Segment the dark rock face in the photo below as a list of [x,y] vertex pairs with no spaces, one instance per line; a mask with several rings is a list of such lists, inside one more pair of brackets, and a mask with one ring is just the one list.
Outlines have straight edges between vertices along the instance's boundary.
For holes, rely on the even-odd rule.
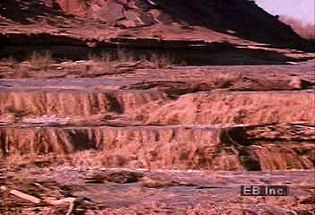
[[[225,0],[219,1],[207,1],[199,0],[195,1],[177,0],[172,1],[156,0],[157,1],[141,0],[124,1],[112,0],[107,1],[99,0],[86,1],[84,0],[59,0],[33,1],[27,2],[14,0],[10,1],[5,0],[0,8],[0,14],[5,17],[14,21],[30,22],[30,18],[36,19],[40,17],[62,15],[70,14],[75,16],[86,17],[82,19],[88,19],[92,18],[107,23],[107,25],[126,28],[135,28],[151,26],[159,24],[167,24],[178,23],[184,27],[189,26],[202,26],[208,29],[220,32],[226,34],[232,34],[237,37],[262,43],[271,44],[275,46],[302,48],[306,48],[307,44],[289,27],[281,22],[277,19],[260,8],[253,2],[245,0],[229,1]],[[11,13],[12,9],[20,11],[16,13]]]
[[[104,49],[125,49],[132,50],[135,55],[142,56],[149,53],[160,55],[165,52],[174,58],[184,61],[189,65],[236,64],[262,64],[285,63],[289,61],[297,61],[311,59],[306,53],[298,53],[286,48],[292,48],[311,51],[312,47],[310,43],[299,37],[294,31],[274,17],[264,11],[255,4],[244,0],[231,1],[183,1],[179,0],[171,1],[158,0],[154,1],[124,1],[112,0],[108,1],[98,0],[85,1],[81,0],[64,0],[30,1],[4,0],[0,7],[0,21],[1,27],[0,42],[2,46],[0,50],[0,57],[4,57],[20,55],[29,55],[33,52],[40,52],[45,50],[60,58],[80,59],[85,58],[92,52],[98,52]],[[75,48],[76,52],[68,51]]]

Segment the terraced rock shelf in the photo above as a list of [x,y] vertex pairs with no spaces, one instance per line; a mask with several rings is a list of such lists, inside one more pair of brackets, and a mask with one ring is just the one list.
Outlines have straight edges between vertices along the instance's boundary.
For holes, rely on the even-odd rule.
[[[240,215],[312,215],[314,210],[315,118],[315,97],[314,44],[310,41],[303,39],[275,16],[270,15],[252,1],[242,0],[171,0],[1,0],[0,5],[0,214],[47,214],[164,215],[168,214],[183,215]],[[241,185],[283,185],[289,187],[289,195],[280,197],[246,197],[240,195]]]
[[[245,171],[299,171],[304,181],[311,177],[314,164],[315,137],[314,82],[315,74],[310,63],[287,66],[239,66],[227,67],[221,66],[197,68],[193,67],[177,67],[166,69],[136,69],[130,73],[108,75],[96,78],[66,78],[35,79],[30,77],[23,79],[2,79],[0,97],[0,152],[8,173],[24,167],[32,168],[45,178],[40,184],[48,180],[57,180],[53,186],[64,186],[79,174],[89,174],[91,168],[95,171],[106,168],[116,168],[116,172],[124,178],[129,171],[145,169],[159,179],[145,178],[150,185],[164,193],[159,194],[144,201],[147,191],[135,191],[146,185],[139,177],[139,185],[134,184],[126,185],[131,193],[135,192],[142,196],[139,204],[125,202],[124,197],[119,193],[122,188],[108,188],[112,185],[99,185],[100,192],[108,192],[107,189],[119,189],[116,199],[109,204],[108,199],[96,194],[90,186],[80,181],[76,186],[82,186],[83,192],[73,189],[71,195],[89,197],[98,202],[93,204],[106,214],[117,213],[125,214],[124,210],[139,210],[152,212],[153,208],[159,208],[160,213],[194,213],[191,211],[206,211],[210,214],[219,209],[228,214],[232,206],[220,197],[213,197],[225,193],[230,196],[238,195],[236,184],[230,182],[215,188],[197,188],[206,186],[199,182],[199,174],[206,174],[210,171],[241,171],[242,177],[258,177],[261,181],[266,176]],[[301,191],[295,181],[297,176],[281,172],[271,173],[270,178],[280,183],[284,180],[292,185],[293,193]],[[184,193],[196,200],[188,208],[177,205],[164,206],[170,208],[165,210],[161,200],[170,193],[178,197],[171,199],[179,204],[187,204],[186,200],[179,198]],[[262,200],[260,211],[276,213],[288,210]],[[189,176],[191,183],[174,181],[169,178],[180,177],[190,170],[199,171]],[[51,170],[54,176],[47,176],[41,169],[45,167],[67,168],[58,172]],[[299,204],[297,208],[289,205],[291,200],[287,199],[285,203],[289,207],[304,211],[310,210],[310,205]],[[204,195],[211,195],[208,200],[200,200],[198,189],[207,190]],[[7,174],[3,179],[14,186],[21,186],[7,177],[11,174]],[[182,171],[171,176],[164,169]],[[66,174],[68,179],[58,182],[60,174]],[[240,199],[232,205],[243,205],[246,199]],[[220,198],[226,205],[221,209],[217,204]],[[86,210],[96,210],[88,203],[84,203]],[[255,211],[254,206],[237,210]],[[33,181],[27,173],[24,180]],[[278,180],[276,175],[283,175],[284,179]],[[219,173],[210,173],[211,177],[224,177],[213,175]],[[83,167],[83,173],[76,172]],[[230,180],[238,176],[228,176]],[[309,180],[306,185],[311,190]]]

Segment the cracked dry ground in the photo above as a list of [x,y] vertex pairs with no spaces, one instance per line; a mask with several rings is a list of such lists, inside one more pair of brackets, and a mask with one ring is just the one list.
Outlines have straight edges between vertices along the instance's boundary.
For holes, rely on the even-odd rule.
[[[41,71],[31,72],[23,79],[8,79],[13,77],[10,65],[2,65],[2,78],[0,82],[0,147],[1,159],[0,182],[10,189],[16,189],[42,199],[49,197],[60,199],[73,196],[81,200],[75,209],[74,214],[271,214],[313,214],[314,188],[313,180],[315,127],[314,90],[315,77],[314,62],[301,63],[297,65],[176,67],[155,69],[133,68],[120,73],[100,74],[91,60],[54,64],[49,72]],[[52,206],[44,203],[34,204],[1,191],[0,214],[65,214],[68,206]],[[240,197],[240,186],[249,184],[286,185],[291,189],[288,197]],[[91,72],[88,77],[79,70],[88,64]]]

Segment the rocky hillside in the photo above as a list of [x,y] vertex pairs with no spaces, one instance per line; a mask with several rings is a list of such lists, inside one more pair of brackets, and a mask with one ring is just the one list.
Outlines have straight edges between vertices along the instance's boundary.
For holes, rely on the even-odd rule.
[[[4,49],[19,50],[15,52],[30,50],[24,46],[43,46],[53,52],[51,45],[59,46],[70,45],[77,47],[93,48],[116,47],[130,47],[144,48],[153,47],[166,49],[207,50],[211,49],[221,50],[222,46],[217,47],[216,44],[223,44],[230,52],[232,47],[237,49],[241,48],[250,51],[255,47],[265,55],[279,52],[274,50],[269,50],[270,47],[279,48],[294,48],[311,51],[312,47],[308,42],[301,38],[288,26],[279,21],[277,17],[270,15],[251,1],[241,0],[230,1],[226,0],[217,0],[207,1],[203,0],[193,1],[176,0],[172,1],[156,0],[51,0],[28,1],[15,0],[5,0],[0,3],[0,19],[1,29],[0,40],[3,47],[0,53],[5,56],[15,54]],[[80,50],[86,53],[88,50]]]
[[66,16],[70,14],[81,19],[93,19],[97,20],[105,26],[111,26],[125,28],[151,27],[160,24],[164,25],[177,24],[188,28],[192,26],[201,26],[218,32],[230,34],[255,41],[278,45],[297,45],[303,42],[289,27],[279,21],[277,17],[272,16],[257,6],[253,1],[243,0],[236,0],[232,1],[224,0],[210,0],[212,1],[200,0],[195,1],[179,0],[170,1],[162,0],[46,0],[34,1],[4,0],[1,4],[0,13],[4,18],[9,19],[15,22],[30,23],[45,17]]

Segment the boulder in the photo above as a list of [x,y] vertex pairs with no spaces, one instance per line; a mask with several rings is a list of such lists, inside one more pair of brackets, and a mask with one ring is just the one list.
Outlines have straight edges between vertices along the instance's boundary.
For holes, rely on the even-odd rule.
[[87,5],[86,1],[82,0],[55,0],[55,1],[59,6],[62,10],[70,14],[78,16],[84,15],[86,14],[88,9],[88,5]]

